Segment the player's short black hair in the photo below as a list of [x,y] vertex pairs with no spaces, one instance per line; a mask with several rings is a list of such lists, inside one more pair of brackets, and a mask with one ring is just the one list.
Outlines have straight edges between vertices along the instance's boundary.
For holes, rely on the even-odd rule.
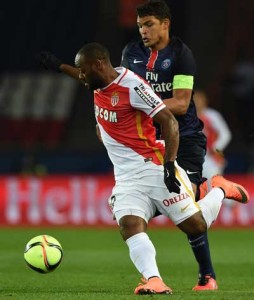
[[87,58],[91,60],[102,59],[110,60],[110,54],[108,49],[104,46],[99,43],[95,42],[91,42],[93,43],[88,43],[83,46],[79,51],[78,53],[81,55],[83,55]]
[[164,0],[148,0],[148,1],[138,6],[136,10],[137,14],[137,16],[141,17],[150,16],[154,16],[158,19],[160,20],[167,19],[165,18],[171,19],[171,15],[169,6],[167,4]]

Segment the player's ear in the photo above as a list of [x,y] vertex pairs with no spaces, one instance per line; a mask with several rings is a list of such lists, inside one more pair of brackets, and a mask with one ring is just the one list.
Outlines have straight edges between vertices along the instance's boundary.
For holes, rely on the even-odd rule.
[[102,70],[103,66],[103,60],[99,59],[96,59],[95,63],[96,67],[98,70]]
[[170,27],[170,20],[168,19],[164,19],[163,21],[163,25],[164,29],[169,29]]

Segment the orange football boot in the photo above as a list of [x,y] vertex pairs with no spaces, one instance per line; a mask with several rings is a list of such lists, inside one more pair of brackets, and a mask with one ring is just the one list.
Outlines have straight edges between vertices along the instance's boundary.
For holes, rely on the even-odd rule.
[[204,196],[212,189],[210,188],[219,187],[223,190],[225,194],[225,198],[231,199],[241,203],[248,203],[250,197],[248,193],[243,186],[237,183],[230,181],[226,179],[221,175],[215,175],[210,179],[208,179],[200,185],[200,199],[204,198]]
[[172,289],[169,287],[165,285],[161,278],[157,277],[153,277],[147,280],[143,278],[141,278],[142,283],[139,283],[138,287],[135,289],[134,293],[137,294],[145,295],[146,294],[172,294]]
[[217,290],[218,288],[218,284],[217,286],[216,280],[209,275],[206,275],[203,279],[200,278],[196,286],[194,286],[192,290],[197,291],[213,290]]

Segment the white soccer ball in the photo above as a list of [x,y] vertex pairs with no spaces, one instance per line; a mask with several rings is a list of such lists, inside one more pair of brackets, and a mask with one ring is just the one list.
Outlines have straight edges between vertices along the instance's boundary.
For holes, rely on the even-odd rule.
[[60,265],[63,256],[63,252],[61,244],[54,237],[47,235],[40,235],[31,239],[26,245],[24,253],[24,258],[28,266],[32,269],[40,273],[48,273],[53,271]]

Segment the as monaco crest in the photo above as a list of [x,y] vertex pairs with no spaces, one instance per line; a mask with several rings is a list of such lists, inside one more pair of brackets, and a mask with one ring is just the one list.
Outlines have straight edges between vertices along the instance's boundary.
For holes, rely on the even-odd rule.
[[111,101],[112,106],[116,106],[119,101],[119,97],[118,93],[114,92],[113,94],[112,92]]

